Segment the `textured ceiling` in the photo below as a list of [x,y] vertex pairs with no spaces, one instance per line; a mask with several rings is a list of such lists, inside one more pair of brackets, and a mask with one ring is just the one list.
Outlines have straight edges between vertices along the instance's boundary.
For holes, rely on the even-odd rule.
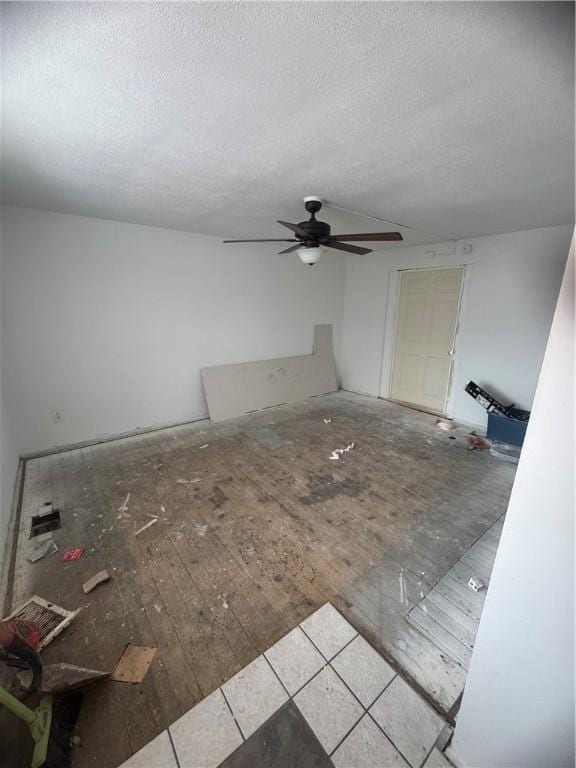
[[[3,2],[3,186],[5,203],[227,236],[282,237],[276,218],[298,221],[306,217],[300,201],[303,195],[318,194],[342,206],[404,223],[425,232],[408,232],[407,242],[427,242],[567,223],[573,219],[573,14],[572,3],[409,3],[271,2],[237,3],[167,3]],[[326,211],[324,217],[337,229],[378,230],[388,228],[376,222]]]

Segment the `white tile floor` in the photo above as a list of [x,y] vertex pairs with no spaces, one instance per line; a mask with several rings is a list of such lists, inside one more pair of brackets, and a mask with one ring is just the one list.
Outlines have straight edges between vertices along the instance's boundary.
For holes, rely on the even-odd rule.
[[292,696],[314,676],[326,663],[325,659],[305,634],[300,627],[296,627],[264,654],[272,666],[287,690]]
[[216,768],[291,697],[337,768],[444,768],[451,765],[436,745],[441,735],[444,742],[446,724],[330,604],[326,604],[277,643],[182,717],[125,763],[120,768]]
[[288,694],[270,665],[264,656],[260,656],[224,684],[221,689],[238,724],[245,739],[246,739],[277,711],[289,698]]
[[341,679],[330,666],[326,666],[294,697],[294,701],[328,754],[332,753],[341,741],[344,735],[348,733],[360,719],[364,713],[363,708]]

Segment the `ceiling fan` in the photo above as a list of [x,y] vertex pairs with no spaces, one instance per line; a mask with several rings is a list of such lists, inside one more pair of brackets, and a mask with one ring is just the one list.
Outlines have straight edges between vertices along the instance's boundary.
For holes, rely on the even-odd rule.
[[322,248],[330,248],[360,255],[370,253],[372,249],[352,245],[345,241],[374,242],[403,241],[402,235],[397,232],[345,234],[331,235],[331,229],[329,224],[317,220],[315,216],[322,208],[322,200],[315,196],[304,197],[305,208],[310,214],[310,220],[294,224],[279,220],[277,222],[293,232],[296,237],[290,238],[243,240],[225,240],[224,243],[273,242],[288,242],[297,244],[279,252],[281,254],[297,251],[303,263],[312,266],[318,262],[322,252]]

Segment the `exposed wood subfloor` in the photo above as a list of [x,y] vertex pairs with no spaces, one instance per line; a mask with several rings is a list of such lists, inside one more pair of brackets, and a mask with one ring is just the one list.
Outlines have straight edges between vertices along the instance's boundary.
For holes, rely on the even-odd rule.
[[[69,609],[83,607],[73,624],[44,651],[44,659],[112,670],[127,642],[158,646],[158,655],[141,685],[106,682],[92,687],[86,698],[80,721],[81,746],[75,752],[74,767],[114,768],[325,602],[331,600],[374,645],[419,686],[441,711],[449,711],[462,690],[466,669],[406,620],[407,614],[505,512],[515,468],[482,452],[468,452],[465,439],[437,430],[434,417],[386,402],[340,392],[292,406],[284,406],[217,425],[190,425],[28,461],[26,474],[13,606],[35,592]],[[59,547],[87,545],[83,560],[65,564],[54,555],[32,565],[26,561],[30,517],[41,503],[51,500],[62,512],[63,528],[54,535]],[[27,765],[25,733],[3,714],[0,720],[3,765]],[[86,597],[81,584],[104,567],[113,579]],[[332,451],[354,442],[356,446],[337,461],[329,460]],[[155,516],[159,520],[137,537],[133,534]]]
[[407,620],[434,643],[443,652],[467,670],[469,666],[487,591],[486,589],[476,592],[469,587],[468,583],[471,577],[480,578],[488,586],[500,538],[503,522],[502,517],[479,539],[470,548],[463,556],[407,615]]

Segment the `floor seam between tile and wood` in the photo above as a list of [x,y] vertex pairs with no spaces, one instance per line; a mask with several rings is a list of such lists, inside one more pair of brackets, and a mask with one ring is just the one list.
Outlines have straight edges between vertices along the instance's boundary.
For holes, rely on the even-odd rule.
[[[371,722],[384,741],[386,755],[372,745],[371,762],[359,762],[360,768],[371,768],[398,765],[397,761],[388,762],[390,750],[411,768],[422,768],[427,762],[446,729],[447,725],[402,679],[379,655],[329,603],[303,622],[308,622],[312,631],[306,633],[302,624],[295,628],[259,657],[286,697],[277,701],[272,710],[265,708],[259,718],[257,728],[245,736],[238,720],[236,706],[243,712],[237,690],[235,706],[228,699],[223,687],[238,684],[242,687],[250,677],[249,668],[254,669],[254,662],[210,695],[168,728],[169,744],[175,755],[175,764],[181,768],[215,768],[228,762],[230,756],[235,755],[234,764],[253,765],[253,763],[242,763],[243,745],[254,744],[256,739],[276,722],[277,715],[289,703],[293,702],[316,736],[327,755],[337,760],[336,767],[340,766],[339,751],[349,747],[362,723]],[[186,721],[192,723],[197,712],[202,712],[206,701],[212,698],[221,691],[228,715],[240,732],[241,742],[238,746],[224,743],[217,744],[212,754],[201,753],[207,742],[212,743],[225,728],[221,723],[211,721],[212,735],[208,737],[205,730],[192,729],[188,734],[187,755],[198,755],[191,763],[189,757],[181,760],[180,755],[183,748],[182,732],[175,743],[172,730],[181,730]],[[382,702],[393,685],[409,693],[417,705],[419,718],[425,715],[434,729],[426,735],[416,735],[411,727],[403,734],[397,720],[387,725],[382,724],[374,713],[377,702]],[[310,693],[316,686],[320,677],[329,673],[335,678],[357,710],[350,716],[338,708],[338,695],[325,697],[308,711],[299,702],[304,692]],[[291,694],[288,685],[288,678],[298,669],[303,657],[296,652],[287,651],[286,642],[300,637],[301,632],[322,663],[316,671],[309,670],[305,674],[305,682]],[[376,661],[387,670],[387,681],[382,679],[364,704],[347,677],[356,674],[356,685],[371,684],[373,675],[378,674]],[[372,656],[362,661],[358,653],[351,655],[358,665],[355,673],[349,668],[346,674],[341,674],[335,665],[337,659],[349,656],[354,643],[363,645]],[[159,741],[155,740],[126,762],[121,768],[149,768],[150,754],[158,751]],[[266,689],[251,685],[242,693],[258,708],[267,697]],[[322,719],[317,720],[318,713],[329,708],[328,725],[339,730],[329,747],[322,742],[326,735]],[[412,744],[408,754],[399,742],[408,738]],[[262,765],[273,765],[266,762],[270,750],[267,746]],[[340,711],[349,722],[338,724]],[[400,714],[413,719],[406,701],[407,710]],[[371,749],[370,745],[362,744],[361,750]],[[422,750],[416,746],[423,737]],[[314,640],[315,635],[321,641],[319,646]],[[275,662],[267,657],[267,653],[276,658]],[[268,686],[263,677],[260,685]],[[169,768],[168,764],[162,763],[162,768]],[[288,660],[294,665],[285,667]],[[366,682],[367,674],[371,681]]]

